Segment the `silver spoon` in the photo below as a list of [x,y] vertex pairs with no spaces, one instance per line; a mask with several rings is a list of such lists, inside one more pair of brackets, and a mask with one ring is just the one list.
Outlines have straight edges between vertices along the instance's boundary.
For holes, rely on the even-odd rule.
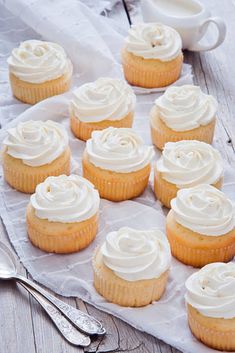
[[90,337],[82,333],[71,324],[59,310],[46,299],[41,295],[39,293],[32,289],[22,282],[20,284],[29,292],[42,307],[51,319],[59,331],[66,340],[70,343],[77,346],[85,347],[89,346],[91,342]]
[[[37,292],[32,289],[22,282],[19,282],[37,301],[40,304],[51,319],[59,331],[69,343],[73,344],[73,345],[86,347],[91,343],[90,338],[79,331],[64,317],[59,310],[55,307],[46,299]],[[5,279],[12,278],[16,272],[16,266],[15,259],[13,255],[8,248],[4,244],[0,242],[0,278]]]
[[33,289],[40,294],[56,307],[73,325],[83,332],[87,334],[91,335],[95,334],[102,335],[106,333],[106,331],[100,322],[91,316],[79,310],[60,300],[45,290],[35,283],[17,273],[17,267],[16,269],[15,259],[11,251],[4,243],[0,242],[0,279],[14,279],[21,284],[24,283],[28,287]]

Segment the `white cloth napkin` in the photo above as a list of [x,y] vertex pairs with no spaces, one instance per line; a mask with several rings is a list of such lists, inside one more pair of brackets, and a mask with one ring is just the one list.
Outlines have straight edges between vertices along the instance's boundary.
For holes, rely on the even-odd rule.
[[[216,351],[207,348],[196,340],[192,335],[188,327],[184,299],[185,289],[184,285],[186,278],[196,270],[191,267],[183,265],[173,258],[167,290],[160,301],[143,308],[123,308],[117,305],[106,302],[95,290],[92,284],[93,275],[91,261],[92,255],[96,246],[104,241],[106,234],[110,231],[126,225],[139,229],[150,229],[157,226],[164,231],[165,219],[160,203],[156,200],[151,188],[151,182],[145,193],[135,200],[118,203],[102,200],[101,204],[99,232],[94,242],[86,249],[78,253],[69,255],[58,255],[45,253],[32,246],[27,236],[25,218],[25,209],[29,200],[29,196],[13,190],[1,178],[0,185],[0,213],[11,241],[21,261],[35,280],[51,289],[57,293],[66,296],[77,296],[100,309],[113,314],[139,329],[149,333],[161,339],[184,352],[191,353],[211,353]],[[27,110],[5,128],[14,126],[20,121],[27,120],[33,117],[36,120],[44,120],[51,119],[63,124],[69,133],[69,141],[73,156],[72,171],[81,175],[81,159],[85,143],[75,138],[69,130],[68,105],[70,93],[63,96],[58,96],[44,101]],[[138,100],[134,125],[134,129],[141,134],[147,144],[150,144],[148,113],[156,94],[145,96],[138,96]],[[234,172],[231,168],[226,167],[224,191],[235,202],[235,179]],[[0,134],[0,142],[5,137],[6,133],[5,129]],[[154,157],[158,158],[159,152]]]

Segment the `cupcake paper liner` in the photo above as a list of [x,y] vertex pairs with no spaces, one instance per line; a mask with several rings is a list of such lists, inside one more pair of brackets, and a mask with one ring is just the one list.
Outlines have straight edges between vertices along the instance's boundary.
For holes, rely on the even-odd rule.
[[181,54],[175,59],[165,62],[155,59],[145,59],[134,55],[130,53],[123,49],[122,56],[122,63],[125,77],[127,81],[131,84],[135,86],[139,86],[145,88],[156,88],[163,87],[167,86],[176,81],[179,77],[181,72],[183,60],[183,55]]
[[6,150],[4,151],[3,156],[3,165],[4,177],[8,184],[15,189],[22,192],[27,193],[33,193],[37,185],[45,180],[49,176],[57,176],[63,174],[70,175],[70,157],[71,153],[68,147],[67,150],[59,157],[55,160],[49,164],[37,167],[33,167],[26,165],[19,159],[17,159],[7,154]]
[[71,130],[76,137],[84,141],[86,141],[91,138],[91,135],[93,131],[98,130],[102,130],[111,126],[113,127],[122,128],[130,128],[132,127],[133,119],[133,112],[130,112],[129,114],[122,118],[123,119],[113,121],[109,120],[105,120],[100,122],[94,123],[88,123],[80,121],[78,117],[76,117],[74,113],[71,114],[70,121]]
[[211,144],[213,140],[214,133],[216,121],[214,118],[209,124],[187,131],[177,132],[179,131],[174,131],[166,126],[165,122],[162,122],[160,118],[154,115],[154,112],[150,120],[151,134],[152,142],[155,146],[161,150],[164,148],[165,143],[170,142],[175,142],[183,140],[196,140]]
[[140,170],[135,172],[125,173],[117,173],[99,168],[90,163],[86,155],[84,155],[83,162],[83,177],[84,177],[94,184],[95,188],[99,191],[100,197],[113,201],[118,201],[127,200],[139,196],[144,191],[148,184],[149,177],[151,168],[150,164]]
[[223,319],[213,318],[207,317],[201,314],[195,309],[191,305],[187,305],[188,319],[189,326],[191,330],[195,337],[201,341],[206,345],[212,348],[222,351],[235,351],[235,318],[231,319]]
[[61,253],[70,253],[79,251],[83,249],[89,245],[94,239],[97,233],[98,229],[98,214],[97,214],[89,219],[81,222],[67,223],[53,222],[43,219],[39,219],[35,214],[33,209],[30,203],[27,208],[27,230],[29,238],[32,244],[44,251],[48,252]]
[[172,255],[184,264],[199,268],[204,266],[207,264],[215,262],[228,262],[232,260],[235,254],[235,244],[228,246],[223,247],[216,249],[193,249],[188,247],[181,244],[168,234],[168,240],[170,244]]
[[[160,172],[157,171],[155,166],[154,175],[154,192],[156,197],[162,204],[168,208],[172,208],[171,207],[170,203],[172,199],[176,197],[178,189],[176,185],[169,182],[163,179]],[[223,178],[221,177],[215,184],[211,184],[216,188],[221,189],[222,187],[223,182]]]
[[94,276],[94,285],[98,293],[102,295],[106,299],[109,301],[122,306],[139,307],[147,305],[154,301],[158,301],[163,294],[167,283],[168,275],[168,271],[165,272],[158,278],[147,280],[131,281],[127,281],[115,275],[115,273],[106,266],[104,264],[99,249],[97,249],[94,256],[93,260]]
[[14,74],[10,73],[10,82],[13,94],[16,98],[25,103],[34,104],[49,97],[56,95],[61,94],[69,90],[71,82],[71,73],[66,74],[56,79],[41,83],[37,84],[23,81],[16,77]]
[[176,222],[173,212],[171,211],[167,214],[166,227],[166,233],[171,249],[172,255],[185,264],[195,267],[202,267],[213,262],[229,262],[235,255],[235,229],[225,235],[213,237],[199,234],[188,229]]

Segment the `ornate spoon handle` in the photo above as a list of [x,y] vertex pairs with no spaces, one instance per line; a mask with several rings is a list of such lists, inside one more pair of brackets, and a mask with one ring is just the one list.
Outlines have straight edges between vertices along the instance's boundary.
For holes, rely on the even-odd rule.
[[66,340],[73,345],[85,347],[87,346],[91,343],[90,338],[79,331],[65,318],[57,308],[53,306],[50,302],[37,292],[29,287],[24,283],[23,282],[19,282],[37,301],[43,308],[51,319],[57,328]]
[[101,323],[93,317],[71,306],[52,295],[48,292],[35,283],[24,277],[20,275],[16,275],[15,279],[26,284],[26,285],[35,290],[45,298],[51,303],[67,318],[80,330],[85,333],[91,335],[95,334],[102,335],[106,332]]

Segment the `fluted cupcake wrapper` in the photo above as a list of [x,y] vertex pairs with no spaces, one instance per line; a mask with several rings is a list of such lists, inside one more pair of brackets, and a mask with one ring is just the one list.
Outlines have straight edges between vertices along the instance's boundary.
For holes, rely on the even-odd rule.
[[144,65],[138,69],[135,69],[126,63],[124,63],[123,66],[125,78],[131,85],[140,87],[145,88],[158,88],[165,87],[176,81],[179,78],[180,74],[180,69],[177,69],[173,71],[165,72],[154,72],[156,73],[149,72],[144,70]]
[[234,258],[235,254],[235,237],[234,240],[234,244],[227,246],[223,246],[219,248],[211,249],[204,249],[190,248],[180,243],[175,239],[173,235],[167,232],[167,237],[170,244],[171,250],[172,255],[184,264],[189,265],[195,267],[202,267],[209,263],[218,262],[228,262]]
[[71,73],[68,73],[56,79],[52,80],[42,83],[35,84],[35,83],[26,82],[21,80],[11,73],[10,74],[10,82],[13,94],[16,98],[23,102],[30,104],[34,104],[49,97],[64,93],[69,90],[71,82]]
[[165,272],[158,278],[147,280],[131,281],[127,281],[115,275],[115,273],[105,266],[100,255],[99,249],[97,249],[94,255],[93,261],[94,277],[94,285],[98,293],[102,295],[105,299],[116,304],[127,307],[139,307],[147,305],[154,301],[158,301],[163,294],[167,283],[168,275],[168,271]]
[[206,345],[212,348],[222,351],[235,351],[235,318],[231,319],[219,319],[206,317],[201,314],[195,309],[191,305],[187,305],[189,327],[196,338],[203,342]]
[[[171,207],[170,203],[172,199],[176,197],[178,189],[176,185],[168,182],[162,178],[161,173],[156,170],[156,168],[155,167],[154,174],[154,192],[156,197],[165,207],[170,208],[172,208]],[[221,189],[223,182],[223,177],[221,177],[215,184],[211,184],[216,188]]]
[[197,267],[202,267],[213,262],[229,262],[235,255],[235,231],[234,229],[222,235],[214,236],[209,236],[198,233],[190,229],[185,227],[176,221],[174,210],[170,210],[166,219],[166,233],[171,249],[172,255],[185,264]]
[[122,55],[122,63],[125,77],[127,81],[131,84],[135,86],[139,86],[145,88],[156,88],[163,87],[167,86],[176,81],[179,77],[181,72],[183,59],[183,55],[181,54],[175,59],[169,62],[164,62],[159,60],[149,59],[144,59],[133,55],[125,50],[123,50]]
[[76,117],[74,113],[71,113],[70,119],[70,123],[71,129],[74,135],[78,138],[84,141],[86,141],[91,138],[91,135],[93,131],[98,130],[102,130],[109,127],[126,128],[130,128],[132,127],[133,119],[133,112],[130,112],[130,113],[121,119],[112,121],[113,120],[105,120],[100,122],[94,123],[89,123],[83,122],[79,120],[79,117]]
[[140,170],[135,172],[125,173],[117,173],[110,171],[104,170],[95,166],[88,161],[87,156],[84,156],[83,161],[83,177],[84,177],[94,184],[95,188],[99,191],[100,197],[113,201],[121,201],[130,199],[139,196],[145,189],[147,187],[151,168],[150,164]]
[[26,165],[20,160],[8,155],[6,151],[4,151],[3,156],[3,165],[4,177],[8,184],[15,189],[22,192],[27,193],[33,193],[37,185],[45,180],[49,176],[57,176],[63,174],[69,175],[70,171],[70,155],[71,153],[68,147],[67,150],[59,157],[55,160],[49,164],[38,167],[31,167]]
[[204,126],[201,126],[192,130],[179,132],[180,131],[174,131],[170,129],[166,126],[164,122],[156,123],[156,119],[160,119],[158,118],[154,119],[152,116],[150,122],[152,143],[158,148],[162,150],[167,142],[175,142],[183,140],[196,140],[211,144],[213,140],[214,133],[216,120],[215,119],[210,123]]
[[32,244],[44,251],[48,252],[61,253],[70,253],[79,251],[83,249],[89,245],[94,239],[97,233],[98,229],[98,214],[95,215],[87,220],[80,222],[69,223],[51,222],[47,220],[43,219],[39,219],[34,213],[33,207],[29,204],[27,210],[27,230],[29,238]]
[[143,177],[137,178],[131,182],[119,181],[121,182],[115,181],[111,181],[105,180],[90,174],[84,168],[83,176],[89,180],[94,184],[96,189],[99,191],[100,197],[113,201],[119,201],[131,199],[140,195],[144,191],[147,186],[149,175]]

